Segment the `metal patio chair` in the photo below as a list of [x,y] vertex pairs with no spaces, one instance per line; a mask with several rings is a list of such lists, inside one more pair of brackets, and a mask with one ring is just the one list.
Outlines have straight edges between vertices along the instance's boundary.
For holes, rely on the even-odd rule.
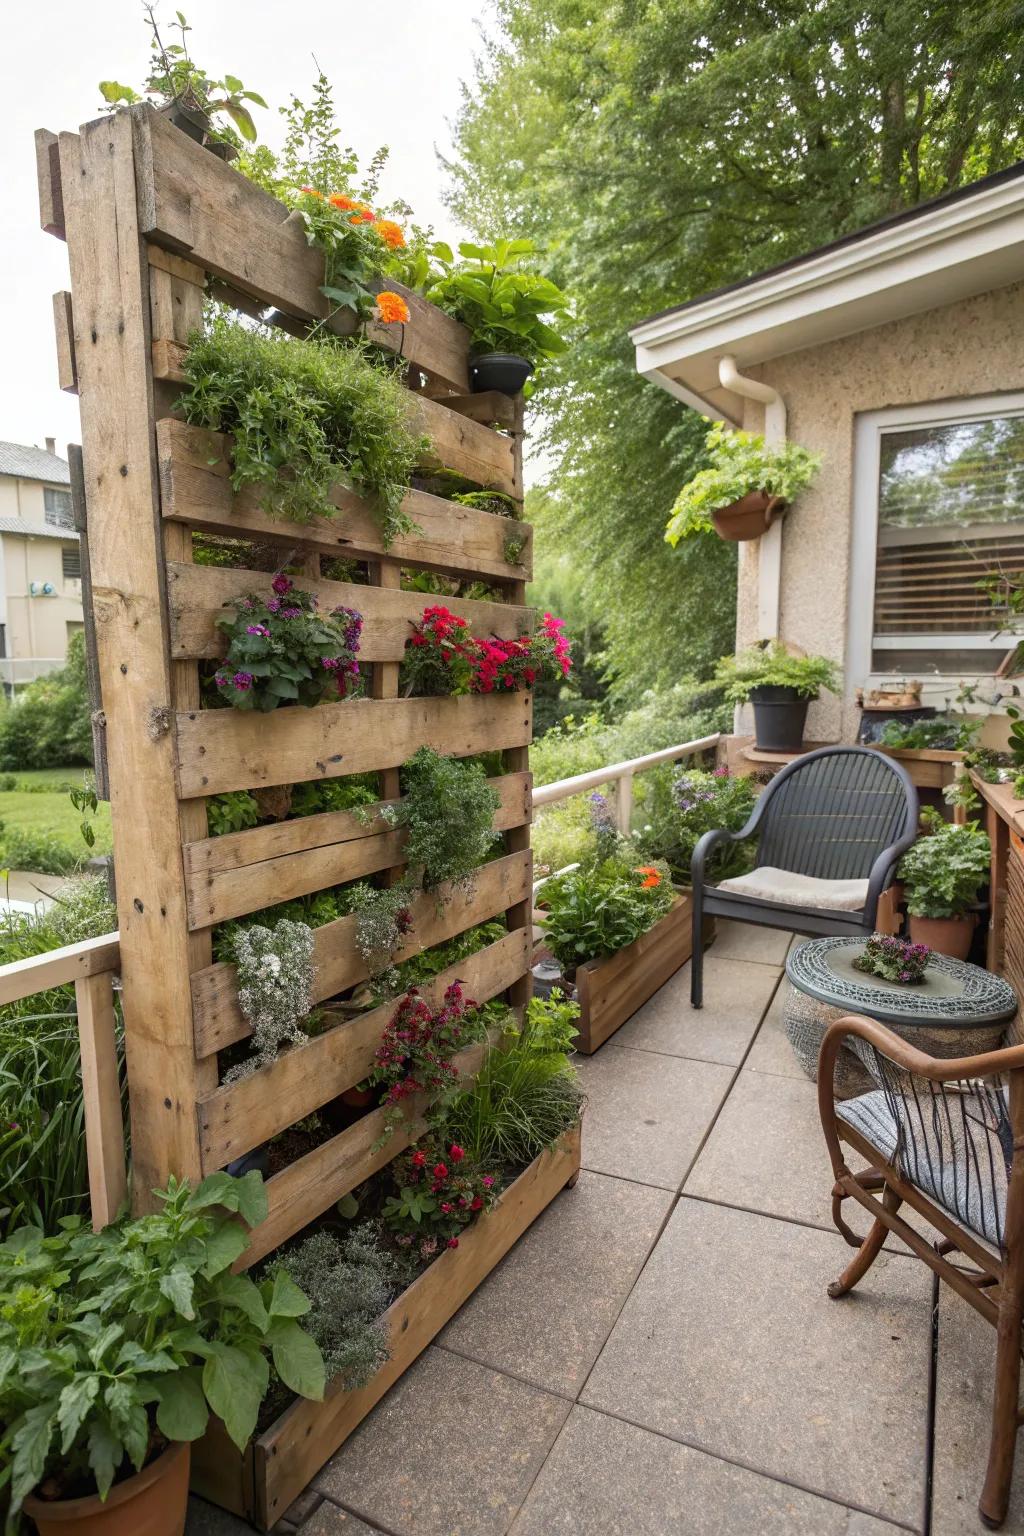
[[[830,1298],[846,1296],[871,1268],[889,1231],[897,1235],[997,1330],[990,1452],[978,1510],[985,1526],[996,1529],[1006,1517],[1020,1415],[1018,1403],[1024,1302],[1024,1044],[959,1059],[938,1059],[923,1053],[875,1021],[854,1014],[831,1023],[822,1044],[818,1074],[819,1109],[834,1173],[832,1212],[837,1229],[858,1252],[839,1279],[827,1287]],[[853,1048],[879,1086],[858,1099],[835,1100],[832,1074],[842,1045]],[[841,1204],[852,1197],[875,1217],[869,1233],[861,1239],[844,1221]],[[897,1214],[905,1202],[943,1235],[933,1246]],[[843,1141],[868,1162],[868,1170],[854,1174],[845,1163]],[[973,1268],[949,1262],[949,1254],[962,1256]]]
[[[898,859],[917,836],[918,793],[901,764],[883,754],[864,747],[830,746],[808,753],[782,768],[760,796],[746,825],[736,833],[716,828],[702,835],[692,856],[692,920],[691,1005],[700,1009],[703,995],[702,919],[709,914],[810,935],[854,935],[874,932],[879,897],[891,880]],[[759,834],[755,868],[748,874],[709,885],[704,874],[709,856],[722,843],[736,843]]]

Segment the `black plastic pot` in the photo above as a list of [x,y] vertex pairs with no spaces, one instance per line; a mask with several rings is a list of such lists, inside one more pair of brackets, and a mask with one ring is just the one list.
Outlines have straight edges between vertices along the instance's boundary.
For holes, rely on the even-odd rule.
[[766,686],[752,690],[750,696],[755,722],[755,745],[758,750],[782,752],[800,750],[803,743],[803,736],[810,699],[800,696],[794,688],[777,686]]
[[265,1180],[267,1178],[269,1166],[269,1141],[226,1165],[226,1170],[232,1177],[242,1177],[252,1171],[258,1171]]
[[469,364],[470,387],[473,392],[482,392],[493,390],[512,396],[519,395],[534,366],[526,359],[517,355],[494,352],[471,357]]

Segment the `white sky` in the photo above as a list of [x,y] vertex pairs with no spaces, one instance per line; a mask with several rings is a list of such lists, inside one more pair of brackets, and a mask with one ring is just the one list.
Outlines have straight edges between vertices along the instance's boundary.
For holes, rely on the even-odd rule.
[[[157,19],[171,20],[179,4],[194,30],[189,39],[195,56],[215,77],[229,71],[266,98],[271,111],[253,108],[261,139],[277,145],[281,133],[276,108],[292,91],[307,100],[315,72],[312,53],[334,84],[343,143],[353,145],[364,163],[381,142],[391,144],[391,159],[381,189],[382,201],[403,197],[414,209],[418,223],[432,223],[447,236],[459,236],[441,203],[442,177],[434,152],[450,148],[449,122],[458,110],[460,80],[471,78],[473,54],[479,49],[478,20],[487,20],[487,0],[388,0],[388,5],[340,0],[161,0]],[[56,436],[58,451],[79,438],[77,400],[57,389],[51,296],[69,285],[65,246],[39,229],[33,138],[35,127],[69,131],[98,114],[98,79],[113,78],[138,87],[147,69],[149,35],[137,0],[7,0],[0,12],[0,440],[42,444],[45,436]]]

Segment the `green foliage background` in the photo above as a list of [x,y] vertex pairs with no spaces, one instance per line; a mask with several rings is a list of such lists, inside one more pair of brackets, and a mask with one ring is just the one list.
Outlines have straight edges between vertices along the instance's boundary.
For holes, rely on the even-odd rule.
[[637,374],[626,328],[650,314],[751,274],[882,217],[1011,164],[1021,156],[1024,127],[1024,12],[1018,0],[945,0],[923,7],[914,0],[824,0],[814,8],[795,0],[773,0],[754,6],[729,0],[495,0],[494,20],[457,121],[450,205],[477,236],[512,228],[548,247],[550,275],[578,299],[581,333],[537,400],[532,425],[553,465],[539,540],[572,549],[593,615],[603,624],[618,697],[692,673],[702,675],[733,641],[735,551],[706,534],[672,552],[661,542],[665,519],[679,486],[702,462],[703,422]]

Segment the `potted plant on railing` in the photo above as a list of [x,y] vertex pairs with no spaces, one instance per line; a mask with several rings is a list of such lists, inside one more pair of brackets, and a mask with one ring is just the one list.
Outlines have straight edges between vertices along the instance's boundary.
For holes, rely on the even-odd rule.
[[185,1525],[191,1443],[203,1434],[211,1411],[220,1417],[232,1441],[242,1449],[253,1432],[273,1367],[279,1379],[296,1394],[320,1400],[324,1392],[324,1365],[318,1347],[297,1321],[311,1304],[285,1272],[259,1283],[230,1271],[248,1242],[242,1221],[252,1226],[266,1217],[268,1203],[258,1173],[237,1180],[222,1171],[193,1189],[172,1179],[156,1213],[116,1223],[97,1234],[70,1218],[52,1238],[33,1227],[19,1228],[0,1248],[0,1483],[8,1485],[10,1530],[18,1530],[22,1508],[44,1536],[65,1536],[72,1527],[79,1536],[179,1536]]
[[788,441],[768,446],[763,436],[729,428],[717,422],[708,435],[706,447],[711,463],[681,488],[672,509],[664,538],[673,545],[693,533],[714,531],[727,541],[745,541],[760,537],[813,479],[821,463],[820,457]]
[[780,641],[760,643],[736,655],[723,658],[716,669],[715,681],[724,687],[724,697],[731,703],[752,703],[754,715],[756,748],[763,751],[787,752],[800,751],[809,703],[818,698],[821,688],[835,693],[841,683],[835,662],[825,657],[792,654]]
[[976,915],[969,910],[989,874],[991,851],[988,837],[974,822],[962,826],[945,824],[921,837],[899,862],[898,876],[903,882],[912,940],[940,953],[964,960],[970,949]]
[[471,334],[470,383],[474,392],[496,390],[511,396],[517,395],[543,362],[565,353],[569,343],[555,326],[564,326],[571,320],[568,297],[551,281],[537,272],[522,270],[523,261],[537,254],[532,240],[498,240],[491,245],[459,244],[460,262],[455,261],[449,248],[439,244],[431,250],[442,271],[426,289],[426,298],[466,326]]

